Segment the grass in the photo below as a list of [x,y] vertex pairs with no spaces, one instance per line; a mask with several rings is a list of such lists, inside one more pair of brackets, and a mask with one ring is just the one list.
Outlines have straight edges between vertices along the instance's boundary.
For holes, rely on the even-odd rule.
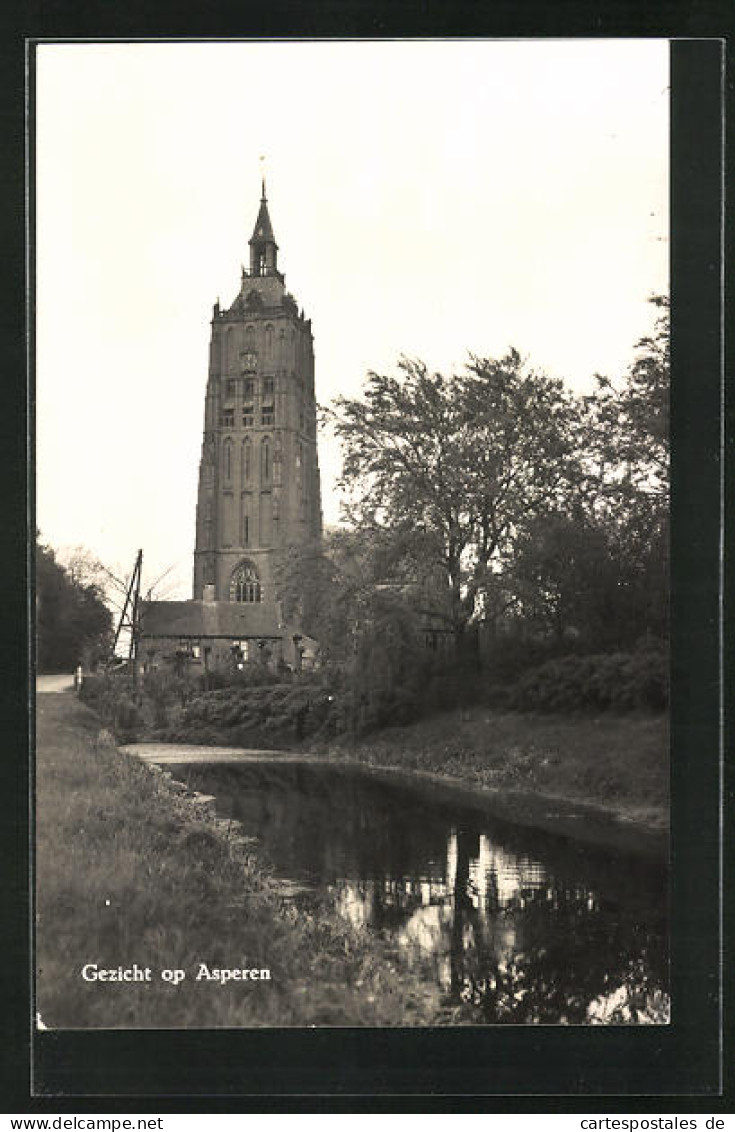
[[[444,711],[407,725],[386,727],[355,739],[346,735],[329,740],[322,725],[326,704],[324,693],[313,686],[293,685],[233,688],[198,695],[184,708],[174,708],[168,726],[155,728],[146,721],[135,735],[124,735],[119,726],[119,705],[106,711],[123,739],[146,737],[160,741],[322,752],[326,747],[333,758],[353,757],[371,765],[432,772],[474,788],[526,792],[569,801],[595,804],[648,828],[663,829],[668,823],[669,797],[668,716],[641,710],[534,711],[482,706]],[[299,714],[305,703],[310,705],[305,727],[298,728]]]
[[600,805],[623,816],[658,829],[667,824],[669,799],[668,722],[665,715],[616,715],[608,712],[600,716],[523,713],[477,707],[443,713],[410,725],[385,729],[355,742],[334,742],[329,751],[336,758],[347,755],[374,766],[389,766],[435,773],[473,787],[520,791]]
[[[425,1025],[453,1021],[440,1002],[439,991],[396,969],[375,938],[350,926],[324,905],[306,913],[284,899],[277,883],[246,841],[178,790],[167,777],[119,752],[93,713],[70,695],[45,695],[38,698],[36,823],[37,923],[37,1009],[48,1028],[178,1028],[201,1027]],[[271,981],[217,983],[193,979],[201,962],[212,968],[270,968]],[[152,982],[84,982],[80,969],[89,962],[104,968],[151,967]],[[176,987],[159,979],[161,969],[185,969],[189,976]]]

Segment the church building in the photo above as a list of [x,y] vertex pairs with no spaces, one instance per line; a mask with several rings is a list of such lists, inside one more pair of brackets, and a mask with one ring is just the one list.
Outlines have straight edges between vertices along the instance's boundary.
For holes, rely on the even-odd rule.
[[194,566],[194,599],[203,599],[206,587],[214,586],[214,600],[246,603],[274,601],[273,558],[277,550],[319,538],[322,523],[319,474],[317,454],[313,339],[311,325],[286,289],[264,191],[250,242],[249,271],[243,267],[239,294],[227,310],[214,306],[198,498]]
[[142,661],[186,655],[206,668],[216,667],[238,650],[246,660],[262,655],[294,665],[302,637],[282,622],[275,586],[275,560],[287,547],[315,541],[321,536],[322,522],[317,442],[312,325],[285,286],[263,183],[262,197],[249,248],[249,267],[242,267],[240,289],[233,303],[224,310],[217,301],[213,311],[197,505],[192,602],[148,602],[143,605],[141,624]]

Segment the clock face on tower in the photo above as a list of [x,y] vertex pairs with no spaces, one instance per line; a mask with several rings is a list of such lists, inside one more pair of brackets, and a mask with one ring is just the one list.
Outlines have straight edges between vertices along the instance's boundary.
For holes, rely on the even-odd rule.
[[247,351],[240,354],[241,369],[242,373],[254,371],[257,367],[257,354],[251,351]]

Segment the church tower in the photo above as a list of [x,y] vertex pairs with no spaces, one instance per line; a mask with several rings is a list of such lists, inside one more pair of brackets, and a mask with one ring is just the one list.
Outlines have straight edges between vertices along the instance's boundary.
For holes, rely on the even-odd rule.
[[322,523],[319,468],[317,454],[313,340],[311,325],[285,288],[263,182],[262,197],[249,248],[249,268],[242,268],[240,292],[227,310],[214,305],[197,503],[193,598],[221,602],[274,603],[274,558],[287,547],[313,541],[321,535]]

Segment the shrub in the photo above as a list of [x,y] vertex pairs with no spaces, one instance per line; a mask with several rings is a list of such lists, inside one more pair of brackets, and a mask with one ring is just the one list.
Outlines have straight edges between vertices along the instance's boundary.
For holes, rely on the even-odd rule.
[[508,706],[522,710],[563,711],[588,710],[638,710],[663,711],[668,704],[668,666],[666,653],[653,647],[633,653],[620,653],[583,656],[569,656],[551,660],[528,672],[509,689],[507,700]]
[[169,722],[170,708],[177,704],[183,706],[191,698],[195,686],[191,679],[165,669],[146,673],[143,682],[142,688],[146,713],[152,720],[153,727],[157,729],[165,728]]
[[482,650],[482,667],[485,679],[494,685],[512,684],[521,679],[525,673],[561,656],[565,658],[572,654],[577,655],[585,651],[584,643],[549,637],[533,636],[516,626],[512,626],[490,638],[484,638]]
[[218,669],[199,675],[195,679],[197,689],[204,692],[278,685],[301,681],[305,678],[284,667],[275,672],[263,665],[254,662],[244,664],[243,669],[227,668]]
[[233,686],[197,695],[188,702],[178,723],[167,730],[166,737],[172,741],[219,741],[239,745],[264,747],[285,746],[322,732],[333,709],[334,700],[321,686],[307,682],[290,681],[285,684],[269,684],[240,687]]
[[80,699],[91,707],[94,707],[100,703],[108,689],[110,681],[108,677],[97,675],[84,677],[82,683],[79,693]]
[[141,711],[132,698],[123,695],[115,705],[113,719],[113,727],[116,740],[121,743],[134,743],[142,737],[144,721]]

